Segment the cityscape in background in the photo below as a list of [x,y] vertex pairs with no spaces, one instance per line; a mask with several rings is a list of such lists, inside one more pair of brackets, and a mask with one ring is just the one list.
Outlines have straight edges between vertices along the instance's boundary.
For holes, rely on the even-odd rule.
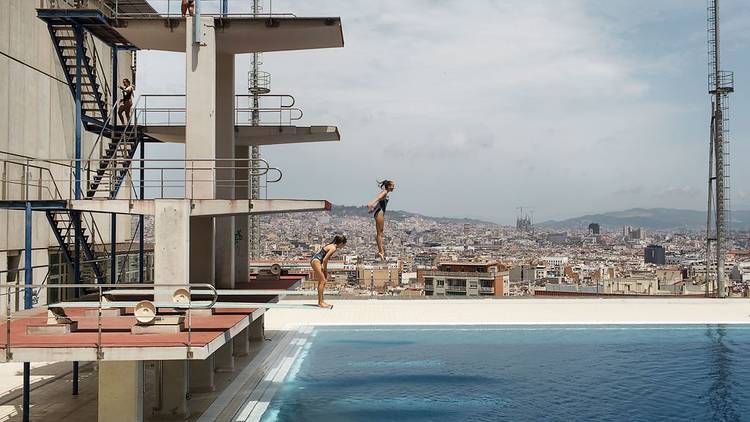
[[[399,211],[389,212],[385,230],[387,262],[378,260],[374,238],[374,224],[365,207],[334,207],[331,213],[304,213],[269,216],[262,219],[261,260],[250,262],[250,272],[259,272],[275,263],[293,272],[310,273],[309,258],[336,234],[346,234],[349,244],[329,262],[328,293],[346,296],[435,296],[464,297],[635,295],[703,296],[715,294],[715,280],[710,271],[707,285],[705,253],[705,231],[686,229],[651,229],[627,225],[616,228],[591,221],[585,228],[558,229],[533,224],[529,214],[520,214],[515,227],[473,220],[428,217]],[[725,271],[729,296],[747,296],[750,273],[750,235],[744,231],[730,232]],[[302,288],[314,290],[314,283],[309,276]]]

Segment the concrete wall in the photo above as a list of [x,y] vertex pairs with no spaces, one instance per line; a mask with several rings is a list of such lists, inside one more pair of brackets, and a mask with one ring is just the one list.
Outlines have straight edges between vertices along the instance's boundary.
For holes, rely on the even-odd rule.
[[[49,7],[48,0],[1,0],[0,8],[0,151],[45,159],[68,159],[74,156],[74,103],[61,66],[55,52],[46,24],[36,17],[36,7]],[[24,248],[23,223],[23,211],[0,211],[0,251],[17,250]],[[34,213],[33,247],[57,245],[43,213]],[[65,194],[69,193],[68,174],[62,167],[40,163],[52,170],[60,190]],[[97,47],[108,82],[111,86],[111,56],[109,47],[97,42]],[[118,61],[120,77],[132,78],[130,53],[120,53]],[[118,222],[118,240],[125,241],[130,231],[130,218],[121,218]],[[96,139],[96,134],[84,132],[83,154],[86,158]],[[105,241],[109,240],[109,216],[103,216],[96,219]],[[21,187],[5,186],[10,199],[20,198]],[[20,167],[6,167],[6,178],[20,178]],[[35,261],[34,265],[42,265],[47,262],[45,257],[43,261]],[[0,174],[4,171],[0,163]]]

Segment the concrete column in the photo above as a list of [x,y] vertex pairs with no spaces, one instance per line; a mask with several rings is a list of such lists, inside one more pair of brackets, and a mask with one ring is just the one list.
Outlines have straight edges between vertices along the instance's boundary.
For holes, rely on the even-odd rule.
[[98,366],[98,420],[112,422],[138,422],[143,421],[143,361],[99,361]]
[[212,355],[203,360],[193,360],[189,361],[190,379],[190,393],[205,393],[215,391],[214,372],[214,356]]
[[187,361],[183,360],[176,360],[174,361],[161,361],[160,388],[159,387],[160,396],[158,402],[161,405],[153,412],[158,419],[169,420],[182,420],[186,419],[190,416],[187,399],[188,387],[188,368]]
[[[186,172],[187,179],[186,188],[188,197],[199,199],[214,199],[215,162],[211,161],[189,161],[193,160],[212,160],[216,158],[216,119],[217,115],[216,98],[217,63],[214,24],[214,19],[210,17],[203,17],[200,24],[202,28],[202,42],[198,44],[193,43],[193,30],[186,30],[186,103],[187,110],[186,123],[186,152],[187,166],[192,169]],[[192,28],[194,18],[188,16],[185,28]]]
[[[188,271],[190,260],[188,246],[190,242],[190,200],[168,200],[156,199],[154,204],[155,208],[154,229],[154,284],[187,284],[189,280]],[[156,301],[171,300],[171,292],[159,290],[157,294]]]
[[[235,243],[234,247],[235,251],[235,284],[237,285],[249,282],[248,267],[248,244],[249,240],[248,223],[249,216],[245,215],[234,216],[235,222]],[[237,167],[243,167],[235,170],[235,178],[237,182],[235,189],[235,199],[244,199],[249,198],[249,188],[247,184],[242,183],[249,183],[249,173],[247,169],[249,165],[249,147],[237,146],[235,149],[235,158],[240,159],[236,161]]]
[[214,353],[215,361],[215,368],[216,372],[232,372],[234,369],[233,342],[229,341],[222,346]]
[[[234,54],[218,54],[216,58],[216,159],[216,197],[220,199],[234,199],[235,187],[234,155],[235,151],[234,126]],[[235,285],[235,253],[234,248],[235,220],[233,216],[215,217],[216,236],[215,247],[215,277],[217,287],[224,289],[232,289]]]
[[250,327],[248,326],[239,333],[233,338],[233,355],[236,357],[241,357],[249,355],[249,335]]
[[264,315],[262,315],[259,317],[250,324],[249,339],[251,341],[262,341],[265,339],[264,330]]
[[215,284],[214,265],[214,219],[211,217],[205,217],[192,217],[190,220],[190,242],[189,283],[202,283]]

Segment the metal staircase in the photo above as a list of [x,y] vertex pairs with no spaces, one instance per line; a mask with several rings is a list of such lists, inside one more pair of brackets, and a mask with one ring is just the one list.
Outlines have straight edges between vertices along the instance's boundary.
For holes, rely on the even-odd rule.
[[[101,198],[115,199],[130,170],[132,160],[141,141],[137,125],[132,123],[136,116],[132,116],[130,121],[117,135],[117,130],[107,129],[109,140],[108,146],[100,151],[98,160],[90,160],[87,172],[86,199]],[[101,142],[102,136],[97,142]]]
[[46,216],[55,237],[61,249],[66,260],[70,265],[74,265],[76,256],[75,251],[75,247],[76,239],[78,239],[80,250],[85,258],[81,267],[81,279],[85,280],[95,278],[98,283],[106,283],[106,276],[98,262],[96,256],[95,233],[96,229],[95,224],[92,229],[85,227],[87,224],[80,212],[71,210],[46,210]]
[[[76,62],[77,48],[81,49],[82,54],[81,61],[81,97],[82,119],[90,123],[102,122],[106,119],[108,112],[107,107],[109,88],[105,77],[98,70],[100,61],[94,42],[89,35],[84,32],[77,36],[75,26],[68,24],[61,24],[53,25],[49,24],[48,28],[56,51],[74,99],[76,95]],[[81,39],[80,46],[78,46],[77,37]]]

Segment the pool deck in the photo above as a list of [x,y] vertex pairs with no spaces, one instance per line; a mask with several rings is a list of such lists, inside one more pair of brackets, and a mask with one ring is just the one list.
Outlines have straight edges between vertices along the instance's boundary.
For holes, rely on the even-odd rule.
[[558,299],[508,298],[504,299],[427,299],[405,300],[372,299],[368,300],[328,300],[335,308],[329,312],[307,312],[295,309],[275,309],[266,315],[265,325],[269,329],[283,329],[291,324],[300,325],[448,325],[453,324],[476,325],[511,324],[694,324],[714,323],[729,324],[750,324],[750,299],[666,298],[612,298],[602,299],[596,298]]

